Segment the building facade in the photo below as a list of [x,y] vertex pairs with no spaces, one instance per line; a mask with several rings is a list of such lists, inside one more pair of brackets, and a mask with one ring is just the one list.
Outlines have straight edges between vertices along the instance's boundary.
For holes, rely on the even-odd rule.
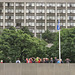
[[8,27],[13,26],[17,28],[18,29],[24,26],[27,26],[32,33],[34,33],[35,38],[37,35],[38,37],[40,33],[44,33],[47,29],[51,31],[52,32],[56,32],[57,30],[58,19],[59,17],[58,17],[60,13],[60,26],[62,28],[70,28],[75,27],[75,0],[62,0],[64,1],[58,0],[40,0],[42,1],[38,0],[0,0],[0,28],[10,28]]

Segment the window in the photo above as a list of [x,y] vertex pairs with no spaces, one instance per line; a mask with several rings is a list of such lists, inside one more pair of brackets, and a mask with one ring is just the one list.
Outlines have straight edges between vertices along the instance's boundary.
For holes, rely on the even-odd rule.
[[37,8],[36,13],[45,13],[45,10],[43,9],[38,9]]
[[24,6],[24,3],[23,3],[19,2],[21,3],[16,3],[16,6]]
[[16,16],[16,19],[24,19],[24,16]]
[[28,3],[27,1],[26,6],[35,6],[34,1],[33,3],[29,2]]
[[45,19],[45,16],[36,16],[36,19]]
[[3,24],[4,23],[0,22],[0,26],[3,26]]
[[16,23],[16,26],[21,26],[21,23]]
[[8,13],[13,13],[15,11],[12,9],[6,9],[5,12]]
[[36,23],[37,26],[45,26],[45,23]]
[[27,8],[26,13],[34,13],[34,9],[28,9]]
[[9,22],[5,23],[5,26],[13,26],[13,23],[12,22]]
[[14,19],[14,16],[5,16],[5,19]]
[[14,6],[14,3],[13,2],[9,2],[4,4],[6,5],[4,6],[9,6],[7,7],[11,6]]
[[3,19],[3,16],[0,16],[0,19]]
[[34,22],[28,22],[30,23],[26,23],[26,26],[34,26]]
[[34,19],[34,16],[26,16],[26,19]]
[[47,22],[47,26],[55,26],[55,23],[50,23],[52,22],[48,23]]
[[24,13],[24,10],[22,9],[16,9],[16,13]]
[[56,6],[55,5],[54,3],[47,3],[47,6],[52,7]]
[[47,9],[47,13],[55,13],[55,10],[54,9],[48,10],[50,9]]
[[45,3],[44,3],[38,2],[40,3],[36,3],[36,6],[45,6]]

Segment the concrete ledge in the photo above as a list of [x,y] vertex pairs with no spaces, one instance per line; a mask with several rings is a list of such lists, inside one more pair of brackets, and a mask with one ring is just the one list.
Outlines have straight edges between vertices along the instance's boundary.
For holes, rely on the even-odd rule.
[[47,63],[49,64],[45,63],[33,63],[29,64],[25,63],[19,63],[21,64],[17,63],[18,64],[14,63],[2,63],[4,64],[0,64],[0,75],[75,75],[75,64],[55,64]]

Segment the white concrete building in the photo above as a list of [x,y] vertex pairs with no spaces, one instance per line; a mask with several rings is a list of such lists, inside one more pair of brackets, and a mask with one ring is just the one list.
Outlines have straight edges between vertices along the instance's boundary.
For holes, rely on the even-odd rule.
[[24,26],[27,26],[32,33],[34,33],[35,38],[37,36],[39,36],[39,34],[45,32],[45,30],[49,29],[51,32],[55,32],[57,31],[57,27],[58,17],[60,13],[60,22],[61,28],[68,28],[75,27],[75,0],[0,0],[0,28],[10,28],[8,27],[13,26],[17,28],[20,28]]

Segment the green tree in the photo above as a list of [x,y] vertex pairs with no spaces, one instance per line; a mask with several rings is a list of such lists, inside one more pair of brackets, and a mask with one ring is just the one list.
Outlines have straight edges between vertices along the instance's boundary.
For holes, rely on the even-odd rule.
[[49,43],[53,43],[56,36],[56,33],[53,33],[48,30],[46,30],[45,33],[42,34],[42,37],[45,41]]
[[3,30],[3,29],[0,28],[0,36],[2,34]]
[[[65,60],[66,58],[70,58],[71,60],[71,62],[75,62],[75,28],[70,28],[72,29],[62,29],[61,32],[61,51],[62,59]],[[59,35],[58,37],[59,34],[57,32],[56,41],[55,40],[54,45],[49,49],[49,53],[48,54],[54,57],[55,56],[59,57],[58,56],[59,50]]]
[[26,33],[30,35],[32,37],[33,37],[33,33],[29,31],[28,27],[24,27],[20,29],[23,31],[25,32],[23,33]]
[[19,30],[16,31],[15,27],[14,29],[12,28],[10,29],[4,29],[2,35],[0,37],[0,51],[2,51],[3,56],[4,54],[3,58],[5,61],[3,62],[9,62],[11,60],[13,62],[15,62],[17,58],[20,58],[21,62],[24,62],[24,58],[29,57],[38,57],[36,56],[42,57],[46,57],[46,47],[45,47],[47,43],[44,41],[34,37],[32,37],[29,35],[25,33],[23,32],[25,31]]

